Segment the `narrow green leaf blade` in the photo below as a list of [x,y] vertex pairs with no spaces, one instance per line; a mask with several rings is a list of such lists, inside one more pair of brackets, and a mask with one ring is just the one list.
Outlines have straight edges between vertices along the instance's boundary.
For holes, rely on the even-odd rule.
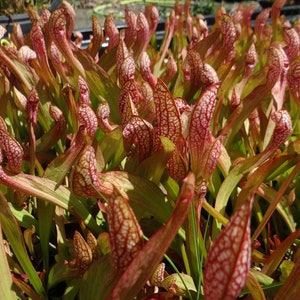
[[87,225],[89,228],[95,232],[99,232],[99,227],[94,219],[85,207],[75,195],[67,188],[61,185],[58,187],[56,182],[46,178],[42,178],[21,173],[14,176],[8,176],[2,181],[6,184],[12,188],[43,200],[59,206],[66,210],[68,210],[72,207]]
[[45,294],[45,291],[41,281],[36,272],[29,258],[24,241],[22,238],[22,234],[20,228],[11,211],[7,203],[7,201],[2,193],[0,193],[0,218],[2,226],[3,226],[3,230],[12,248],[14,253],[27,276],[28,276],[29,280],[35,289],[40,295]]
[[0,264],[1,276],[0,283],[1,287],[0,292],[0,299],[12,300],[16,299],[16,297],[15,293],[12,289],[12,284],[13,284],[9,266],[6,257],[6,253],[4,248],[4,244],[1,225],[1,221],[0,224]]

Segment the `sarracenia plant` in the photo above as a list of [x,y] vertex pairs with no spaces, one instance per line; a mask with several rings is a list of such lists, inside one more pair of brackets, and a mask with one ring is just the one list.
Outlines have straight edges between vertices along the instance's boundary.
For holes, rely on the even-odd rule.
[[[81,49],[79,40],[73,38],[75,15],[73,8],[66,2],[51,14],[45,9],[40,16],[31,9],[32,30],[24,37],[17,23],[9,38],[4,38],[5,30],[1,27],[0,64],[0,144],[1,148],[0,189],[0,233],[1,299],[204,299],[210,300],[237,299],[297,299],[300,289],[299,270],[300,164],[300,74],[300,21],[290,24],[279,12],[285,1],[276,0],[271,8],[264,10],[257,16],[254,25],[250,22],[253,8],[240,6],[230,15],[221,7],[217,11],[214,25],[209,29],[202,18],[191,16],[189,2],[182,6],[177,4],[165,24],[165,36],[160,44],[156,39],[156,29],[159,18],[156,7],[147,6],[144,13],[126,10],[126,28],[118,30],[112,15],[106,19],[103,30],[97,19],[92,19],[93,35],[87,48]],[[105,40],[109,47],[101,48]]]

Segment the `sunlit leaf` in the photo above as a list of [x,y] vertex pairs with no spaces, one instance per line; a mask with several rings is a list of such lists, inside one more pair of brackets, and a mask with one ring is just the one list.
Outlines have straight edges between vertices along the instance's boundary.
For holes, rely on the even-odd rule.
[[191,201],[193,197],[194,185],[194,175],[190,173],[184,181],[181,191],[177,201],[177,204],[166,224],[153,235],[138,253],[126,270],[117,281],[108,297],[105,299],[129,299],[135,296],[147,279],[149,279],[156,267],[160,262],[165,251],[166,251],[181,225],[185,219],[188,212]]
[[111,260],[109,255],[107,255],[102,258],[93,262],[85,274],[80,284],[79,297],[81,299],[91,298],[94,299],[105,299],[105,297],[109,292],[116,278],[112,270]]
[[82,236],[78,231],[75,231],[73,239],[75,252],[76,259],[76,263],[79,269],[79,271],[82,275],[84,273],[92,262],[92,250]]
[[261,300],[265,300],[266,298],[262,289],[258,281],[251,271],[252,271],[251,269],[250,272],[249,271],[248,276],[246,282],[246,286],[248,289],[251,295],[254,299]]
[[289,300],[296,299],[298,296],[299,287],[300,283],[299,278],[300,280],[300,261],[298,260],[297,260],[293,269],[286,281],[284,285],[280,288],[274,299],[275,300],[283,299]]
[[67,9],[64,7],[60,7],[52,13],[49,20],[49,24],[50,34],[56,46],[64,56],[65,58],[75,70],[77,70],[80,75],[85,79],[85,70],[83,67],[74,55],[71,48],[71,37],[68,33],[67,23],[72,19],[66,19]]
[[167,87],[162,81],[158,79],[157,84],[155,88],[154,93],[155,112],[156,116],[154,129],[155,133],[155,146],[157,150],[160,144],[160,140],[159,140],[161,136],[169,138],[175,145],[182,133],[182,126],[179,113],[174,99],[172,95]]
[[222,299],[230,299],[234,300],[245,285],[246,280],[250,266],[251,256],[250,224],[250,220],[252,205],[254,199],[252,195],[252,198],[246,201],[234,214],[225,228],[214,242],[208,253],[208,255],[205,263],[204,280],[204,293],[206,298],[215,300]]
[[72,194],[70,190],[63,186],[57,186],[57,183],[51,180],[45,178],[41,178],[25,174],[19,174],[12,177],[6,176],[0,180],[0,181],[17,190],[36,197],[42,200],[47,201],[51,203],[59,206],[67,210],[73,206],[77,213],[88,226],[96,232],[98,232],[99,228],[94,219],[87,210],[84,206],[74,194]]
[[76,264],[74,262],[73,264],[65,261],[60,261],[58,262],[52,266],[49,272],[48,283],[48,289],[52,288],[59,283],[64,281],[67,280],[73,279],[78,277],[78,268]]
[[109,228],[110,239],[112,260],[114,269],[117,274],[123,273],[142,247],[143,243],[143,235],[142,231],[134,214],[127,200],[118,195],[114,195],[108,200],[107,216],[107,220]]
[[279,269],[281,272],[280,281],[285,283],[288,277],[291,273],[294,267],[295,267],[295,263],[291,261],[287,260],[283,260],[279,267]]
[[166,277],[161,284],[163,288],[175,295],[181,296],[184,297],[188,297],[188,294],[186,288],[190,291],[192,291],[196,292],[196,288],[194,284],[193,279],[189,276],[185,274],[179,274],[175,273]]
[[214,84],[206,88],[197,101],[191,113],[190,117],[188,133],[188,142],[190,150],[191,169],[195,173],[197,177],[201,176],[206,177],[203,171],[203,167],[205,168],[202,163],[203,155],[210,145],[213,139],[210,127],[212,117],[214,108],[216,104],[217,98],[217,93],[219,84]]
[[298,238],[300,234],[300,230],[296,230],[295,232],[289,234],[289,236],[283,241],[280,244],[276,249],[267,259],[262,269],[262,272],[267,275],[271,276],[272,274],[277,268],[283,259],[287,251],[291,246],[294,241]]
[[102,194],[108,195],[113,192],[109,187],[105,187],[99,180],[97,176],[97,170],[95,152],[93,146],[86,146],[83,150],[79,157],[78,161],[73,170],[71,182],[72,186],[74,192],[80,196],[85,197],[94,197],[98,198]]

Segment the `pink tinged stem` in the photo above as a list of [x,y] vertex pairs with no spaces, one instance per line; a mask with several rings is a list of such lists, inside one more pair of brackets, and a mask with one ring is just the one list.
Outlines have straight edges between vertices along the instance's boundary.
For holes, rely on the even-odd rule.
[[40,138],[42,139],[37,140],[37,152],[49,150],[63,135],[65,132],[67,123],[64,115],[61,110],[57,107],[51,104],[50,103],[49,112],[49,113],[51,117],[55,122],[53,126],[45,135]]
[[190,71],[190,80],[193,86],[198,87],[201,85],[201,69],[202,69],[204,64],[200,55],[196,50],[192,49],[189,49],[187,53],[187,59]]
[[220,53],[214,63],[212,64],[215,69],[219,68],[223,62],[227,62],[231,60],[234,54],[235,46],[235,42],[237,38],[237,34],[234,23],[229,15],[223,14],[221,17],[221,23],[220,21],[221,29],[220,27],[223,38],[222,39],[222,48]]
[[105,37],[105,38],[109,40],[108,46],[106,50],[108,52],[117,47],[120,39],[120,36],[119,31],[115,24],[113,15],[108,15],[110,16],[107,16],[104,23]]
[[274,39],[277,40],[278,26],[281,26],[281,22],[279,22],[281,12],[280,11],[283,6],[284,6],[287,1],[288,0],[275,0],[272,5],[271,14],[272,26],[272,30],[275,36]]
[[120,76],[121,67],[125,59],[130,55],[127,47],[125,42],[123,38],[121,38],[119,42],[116,54],[116,64],[118,79]]
[[[272,46],[269,49],[267,65],[268,69],[268,72],[266,76],[266,83],[258,86],[253,89],[243,100],[243,104],[241,108],[240,115],[235,123],[231,128],[230,136],[229,140],[227,139],[226,143],[229,143],[232,138],[241,127],[243,123],[248,116],[250,111],[251,112],[258,106],[259,106],[261,101],[264,100],[266,96],[270,93],[272,89],[281,76],[282,70],[284,66],[284,61],[282,61],[282,56],[279,50]],[[229,118],[228,123],[233,122]],[[231,118],[233,119],[237,117],[234,115]]]
[[109,199],[107,210],[107,222],[108,222],[110,238],[112,259],[114,271],[118,274],[122,274],[140,250],[143,244],[143,234],[138,222],[129,204],[128,200],[120,196],[114,196]]
[[13,92],[14,102],[17,107],[20,111],[24,111],[26,110],[27,100],[26,96],[22,93],[15,87],[13,87]]
[[271,46],[269,49],[268,57],[268,61],[267,66],[268,64],[269,70],[267,75],[266,86],[272,88],[273,88],[277,81],[279,80],[284,67],[285,61],[283,54],[279,48],[275,46]]
[[[24,90],[25,94],[29,94],[32,86],[32,82],[28,80],[26,75],[21,72],[15,63],[13,58],[17,55],[16,50],[12,50],[12,51],[8,48],[3,50],[1,46],[0,48],[0,59],[1,65],[0,65],[4,72],[6,76],[12,83],[14,85],[20,90]],[[26,70],[30,72],[27,68],[27,66],[23,66],[27,69]],[[24,64],[23,60],[21,64]],[[33,75],[33,79],[35,79]]]
[[128,266],[117,282],[108,296],[105,300],[110,300],[133,299],[142,287],[145,282],[149,279],[162,259],[170,244],[174,238],[178,230],[186,218],[189,210],[190,204],[194,195],[194,190],[195,184],[194,175],[191,173],[184,179],[180,194],[175,207],[171,215],[166,224],[162,227],[154,234],[137,254]]
[[85,104],[89,105],[91,104],[90,99],[90,91],[88,86],[84,79],[80,76],[78,76],[78,84],[79,96],[78,103],[81,104]]
[[37,55],[37,58],[42,69],[46,74],[47,75],[45,75],[47,79],[53,81],[53,75],[50,68],[48,58],[46,46],[43,33],[41,28],[38,24],[38,22],[34,22],[31,29],[30,34],[31,39],[33,47]]
[[38,110],[39,102],[39,98],[37,93],[35,89],[33,88],[32,88],[29,96],[28,99],[26,107],[27,110],[30,123],[35,127],[37,123]]
[[[119,107],[119,112],[121,116],[122,122],[122,124],[126,124],[131,116],[131,113],[129,116],[128,113],[133,110],[135,115],[138,115],[136,107],[139,103],[140,102],[141,94],[138,88],[137,84],[135,80],[128,80],[122,87],[120,93],[120,97],[118,105]],[[128,111],[128,96],[132,102],[133,105],[130,104],[131,108],[130,107],[130,111]]]
[[135,43],[133,46],[133,54],[135,59],[137,60],[139,59],[142,52],[145,51],[150,41],[151,37],[150,29],[149,28],[149,24],[145,16],[142,12],[139,12],[138,16],[137,17],[136,27],[137,35]]
[[110,108],[108,104],[109,103],[102,103],[97,107],[96,114],[98,121],[99,127],[105,132],[110,132],[114,129],[118,126],[111,123],[109,118],[110,114]]
[[234,213],[227,225],[222,231],[213,244],[210,249],[205,263],[204,278],[204,295],[207,300],[235,300],[244,286],[250,266],[251,258],[250,220],[253,201],[255,200],[253,196],[248,200]]
[[154,70],[154,74],[156,77],[159,73],[161,69],[161,67],[163,63],[168,50],[170,46],[171,41],[174,35],[176,21],[175,18],[175,14],[174,10],[173,10],[170,15],[169,19],[166,21],[165,28],[165,35],[163,43],[161,47],[161,54],[160,59],[158,62],[155,66]]
[[91,249],[87,243],[78,231],[76,230],[73,238],[76,261],[76,264],[78,268],[81,275],[83,275],[88,268],[89,266],[92,262],[92,253]]
[[85,71],[83,67],[79,61],[75,57],[71,48],[72,43],[66,28],[67,22],[65,14],[65,10],[63,8],[59,8],[52,13],[49,22],[49,28],[51,37],[55,43],[57,47],[71,66],[85,79]]
[[147,53],[144,51],[141,56],[140,63],[140,72],[142,77],[145,81],[149,83],[152,88],[155,88],[156,84],[156,80],[151,70],[151,62],[149,57]]
[[297,58],[299,52],[300,44],[300,38],[297,32],[294,28],[283,28],[283,35],[284,41],[286,45],[284,48],[284,50],[290,62]]
[[170,176],[176,180],[176,181],[181,183],[186,176],[187,175],[188,167],[188,161],[186,153],[186,141],[183,136],[178,140],[175,149],[172,155],[167,164],[168,172]]
[[158,79],[156,87],[154,91],[154,99],[156,115],[155,123],[154,127],[155,133],[155,151],[160,147],[160,138],[161,136],[169,138],[175,145],[182,133],[182,126],[179,111],[176,105],[176,103],[172,95],[167,87],[164,82]]
[[[257,54],[254,43],[252,43],[247,52],[245,56],[245,67],[241,81],[235,85],[232,98],[236,100],[231,102],[234,104],[233,102],[240,101],[240,98],[245,87],[248,81],[252,74],[257,62]],[[236,107],[238,105],[232,105]]]
[[153,90],[150,85],[146,82],[143,82],[140,86],[140,91],[143,99],[139,104],[139,113],[144,116],[145,119],[151,123],[152,123],[155,117],[155,106],[153,98]]
[[263,40],[264,30],[265,27],[269,18],[271,10],[271,8],[266,8],[268,9],[265,9],[261,12],[259,14],[255,20],[254,27],[254,31],[257,36],[259,40]]
[[133,116],[124,127],[123,132],[124,147],[128,152],[134,144],[134,153],[137,153],[139,162],[140,162],[151,155],[153,142],[153,128],[151,124],[145,120],[144,120],[138,116]]
[[[13,30],[10,38],[12,41],[16,46],[19,50],[24,44],[24,37],[20,23],[14,23],[13,26]],[[0,35],[1,37],[1,33]]]
[[217,74],[214,68],[210,65],[206,63],[205,62],[202,69],[201,67],[200,74],[200,79],[202,83],[206,86],[208,86],[215,83],[219,82],[219,79]]
[[201,173],[204,180],[209,181],[216,167],[219,158],[221,153],[221,148],[222,144],[220,140],[221,139],[215,139],[215,141],[210,145],[207,148],[203,155],[201,167]]
[[190,115],[190,118],[188,132],[188,142],[190,150],[191,168],[194,173],[195,171],[196,177],[199,175],[201,167],[203,155],[205,151],[212,141],[212,137],[210,127],[212,117],[215,106],[216,105],[218,88],[219,88],[219,83],[212,85],[205,89],[205,90],[197,101]]
[[119,74],[119,80],[122,87],[126,82],[130,80],[134,80],[135,67],[135,63],[133,57],[131,56],[127,56],[122,63],[120,67]]
[[86,104],[80,104],[78,108],[78,116],[79,124],[84,126],[89,137],[94,137],[98,127],[98,122],[96,114],[90,106]]
[[63,0],[62,3],[63,12],[65,16],[67,22],[66,24],[67,34],[67,38],[70,39],[74,30],[76,15],[75,11],[72,5],[68,2]]
[[178,67],[173,55],[170,53],[168,57],[167,67],[167,71],[163,78],[163,81],[167,84],[173,79],[176,74],[178,70]]
[[95,16],[93,14],[92,19],[92,26],[93,36],[90,43],[87,48],[86,51],[88,51],[93,58],[95,58],[97,57],[102,45],[103,39],[103,33],[102,29],[101,24]]
[[131,10],[127,8],[125,8],[125,19],[127,27],[126,26],[125,33],[125,45],[126,43],[127,47],[130,47],[135,43],[137,35],[136,27],[137,17],[135,13]]
[[300,108],[300,61],[297,59],[292,62],[289,71],[288,69],[287,79],[290,92],[293,97],[294,100],[298,106],[299,110]]
[[100,194],[109,195],[112,193],[112,189],[101,184],[97,175],[96,161],[95,152],[93,147],[89,145],[84,148],[74,169],[71,178],[71,182],[73,190],[77,195],[84,197],[91,197],[98,198],[102,195]]
[[157,7],[156,7],[152,5],[148,5],[150,6],[146,6],[145,10],[145,14],[147,21],[148,19],[149,27],[149,36],[151,40],[152,35],[154,35],[156,31],[159,20],[159,13]]
[[39,99],[38,95],[35,89],[33,87],[28,98],[26,109],[28,113],[29,120],[30,126],[30,151],[29,155],[30,157],[30,174],[34,174],[36,155],[36,141],[35,130],[37,122],[38,113]]
[[289,61],[287,56],[283,49],[281,44],[275,44],[276,49],[278,50],[279,58],[282,64],[281,71],[281,73],[278,79],[278,80],[272,89],[272,94],[276,103],[276,108],[279,109],[277,110],[282,109],[283,105],[286,88],[287,80],[287,72],[289,68]]
[[280,111],[276,111],[271,114],[271,118],[275,123],[275,128],[273,133],[272,138],[268,146],[265,150],[264,152],[268,153],[271,152],[275,151],[279,146],[285,142],[287,138],[291,135],[292,131],[292,122],[289,114],[288,111],[284,110],[278,110]]
[[132,100],[132,98],[130,92],[125,92],[124,90],[124,94],[122,96],[122,101],[120,101],[120,106],[122,103],[122,108],[120,111],[122,122],[123,127],[125,127],[133,116],[138,116],[138,112],[134,103]]
[[62,78],[65,83],[68,83],[69,81],[66,73],[66,69],[64,66],[64,65],[61,60],[61,54],[58,48],[53,41],[51,43],[48,55],[49,55],[49,59],[50,59],[53,66],[56,71]]
[[5,27],[1,25],[0,26],[0,38],[1,40],[7,31]]

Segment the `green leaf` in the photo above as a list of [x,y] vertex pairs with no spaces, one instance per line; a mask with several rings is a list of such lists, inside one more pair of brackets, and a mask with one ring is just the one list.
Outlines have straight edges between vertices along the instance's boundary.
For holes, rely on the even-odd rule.
[[32,285],[36,291],[40,294],[45,294],[45,291],[41,281],[37,274],[37,273],[31,262],[27,252],[20,228],[9,207],[7,201],[2,193],[0,193],[0,218],[3,230],[12,248],[14,253],[20,264],[22,268],[27,275]]
[[66,263],[66,262],[62,260],[58,262],[50,269],[48,277],[48,286],[47,286],[49,290],[53,288],[56,285],[61,282],[67,281],[71,279],[77,278],[79,276],[78,269],[76,265],[70,263]]
[[4,242],[2,234],[1,221],[0,223],[0,260],[1,280],[0,299],[12,300],[16,299],[16,295],[14,291],[12,289],[12,285],[13,283],[9,267],[6,256],[6,252],[4,248]]
[[271,285],[275,280],[269,276],[263,273],[262,272],[255,269],[250,269],[250,271],[249,271],[256,279],[261,285],[266,286]]
[[112,169],[117,167],[125,157],[125,153],[123,144],[122,129],[121,127],[117,127],[116,129],[108,133],[106,133],[102,140],[100,142],[103,155],[105,161],[108,165],[108,169]]
[[133,209],[138,219],[144,216],[152,216],[163,223],[165,223],[172,210],[172,207],[169,202],[166,201],[165,196],[158,186],[152,182],[142,177],[132,174],[126,172],[118,171],[111,171],[109,172],[99,173],[98,176],[101,182],[114,186],[121,194],[130,201],[130,205]]
[[55,205],[59,206],[66,210],[74,209],[76,212],[90,229],[99,234],[99,227],[94,219],[85,207],[77,197],[67,188],[61,185],[57,187],[57,183],[51,180],[21,173],[14,176],[5,176],[5,179],[2,179],[2,182],[10,187],[20,191],[38,198],[42,200],[50,202]]
[[300,260],[298,259],[292,271],[287,279],[285,283],[280,289],[277,294],[274,300],[279,300],[283,299],[288,300],[293,300],[298,298],[299,296],[300,282]]
[[116,278],[112,272],[111,260],[109,255],[103,257],[99,260],[93,262],[83,277],[80,285],[79,296],[79,300],[90,299],[105,299],[106,296],[111,289]]
[[176,206],[166,224],[157,231],[148,241],[133,260],[126,270],[121,276],[106,299],[112,300],[119,299],[131,299],[135,296],[146,281],[152,274],[157,266],[161,261],[165,253],[187,215],[194,192],[195,179],[193,174],[189,174],[185,179]]
[[30,228],[35,227],[38,231],[38,223],[37,221],[32,214],[30,214],[27,210],[16,207],[11,203],[9,202],[8,204],[11,211],[21,227],[28,228]]
[[165,137],[161,136],[161,138],[160,136],[162,148],[161,149],[154,153],[148,158],[143,161],[138,167],[136,171],[137,174],[148,179],[157,184],[158,184],[166,168],[167,163],[171,156],[175,148],[175,146],[172,141]]
[[190,291],[196,292],[196,288],[193,280],[191,276],[185,274],[181,274],[175,273],[168,276],[163,280],[162,285],[167,291],[169,291],[178,296],[183,296],[181,297],[189,298],[188,296],[187,289]]
[[[251,268],[246,281],[246,286],[248,289],[252,297],[252,299],[259,300],[264,300],[266,299],[263,291],[259,282],[256,275],[255,277],[254,274],[258,275],[260,279],[262,276],[259,275],[260,272],[255,272],[255,274]],[[268,277],[269,278],[268,285],[272,283],[273,280],[272,279]],[[264,282],[266,282],[266,280],[264,277]],[[241,292],[240,295],[245,293]],[[271,283],[270,281],[271,279]]]
[[284,257],[287,251],[291,246],[294,241],[300,236],[300,229],[298,229],[298,230],[292,233],[290,233],[288,237],[282,242],[280,244],[273,253],[269,256],[264,265],[262,272],[267,275],[271,276],[272,274],[277,268],[280,264]]
[[291,261],[287,260],[283,260],[279,267],[279,268],[281,272],[280,281],[285,283],[288,277],[291,273],[295,265],[295,263]]

